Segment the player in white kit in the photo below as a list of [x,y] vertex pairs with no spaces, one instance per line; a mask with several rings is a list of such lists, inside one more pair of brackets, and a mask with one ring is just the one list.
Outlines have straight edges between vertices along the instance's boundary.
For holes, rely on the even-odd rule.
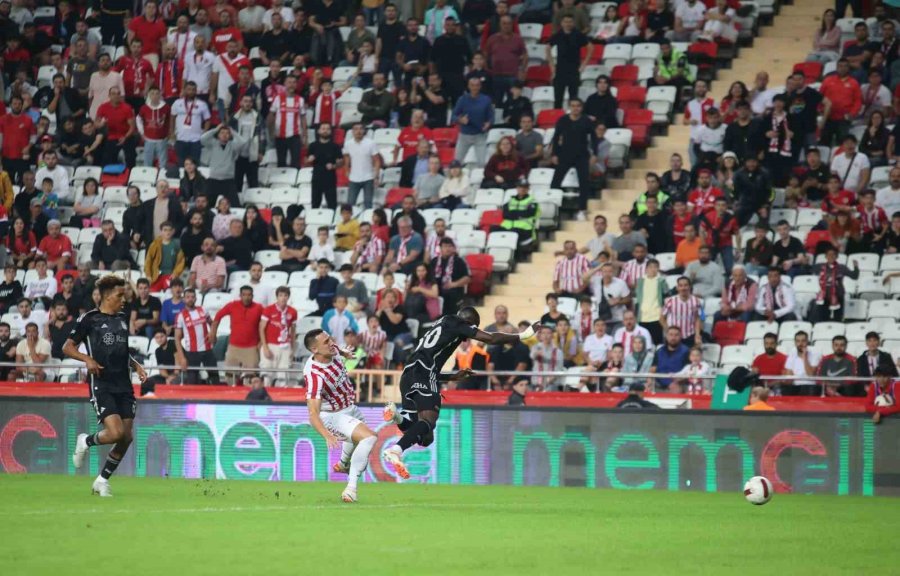
[[364,417],[356,404],[355,388],[348,375],[342,357],[349,358],[353,354],[340,350],[330,335],[320,329],[314,329],[305,334],[304,343],[313,355],[308,359],[304,368],[304,379],[307,390],[307,401],[310,423],[325,440],[329,449],[341,444],[342,453],[340,462],[334,466],[334,472],[348,473],[348,483],[342,494],[342,500],[349,503],[357,501],[357,485],[359,476],[365,471],[370,453],[376,441],[376,435],[367,425]]

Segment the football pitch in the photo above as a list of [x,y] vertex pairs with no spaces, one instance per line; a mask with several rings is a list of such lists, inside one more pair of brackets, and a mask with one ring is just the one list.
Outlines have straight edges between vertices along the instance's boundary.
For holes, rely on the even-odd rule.
[[763,574],[767,575],[897,573],[900,557],[896,536],[900,523],[900,499],[882,498],[780,495],[761,508],[747,503],[741,494],[715,494],[489,486],[471,487],[406,484],[360,484],[360,502],[351,506],[340,502],[341,484],[112,478],[113,499],[90,496],[91,478],[0,474],[0,575],[263,575],[334,574],[345,576],[372,574],[519,574],[559,575],[564,574]]

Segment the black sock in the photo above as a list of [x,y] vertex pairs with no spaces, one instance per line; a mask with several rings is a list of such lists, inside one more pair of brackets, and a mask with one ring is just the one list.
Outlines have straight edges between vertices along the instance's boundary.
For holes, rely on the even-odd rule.
[[408,428],[398,443],[401,449],[405,451],[415,444],[420,444],[422,437],[427,435],[431,430],[430,425],[425,420],[420,420]]
[[115,472],[121,461],[110,455],[107,459],[103,469],[100,474],[101,477],[107,480],[109,479],[111,475]]
[[88,447],[94,446],[99,444],[98,439],[97,437],[99,433],[95,433],[95,434],[88,435],[86,439],[86,443]]

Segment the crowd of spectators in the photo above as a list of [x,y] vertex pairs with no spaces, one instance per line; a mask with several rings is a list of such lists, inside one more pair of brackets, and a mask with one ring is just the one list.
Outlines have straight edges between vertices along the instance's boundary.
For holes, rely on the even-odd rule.
[[[133,336],[151,341],[146,350],[159,364],[183,367],[159,372],[158,381],[221,381],[216,365],[268,368],[265,383],[291,383],[282,371],[298,358],[296,332],[318,325],[358,352],[360,366],[383,367],[402,362],[422,325],[459,307],[472,276],[447,219],[432,214],[471,206],[479,188],[503,192],[502,216],[491,230],[517,232],[519,249],[535,249],[542,213],[528,177],[535,168],[550,168],[554,190],[575,172],[575,218],[586,221],[588,201],[605,185],[611,148],[605,134],[623,120],[614,77],[599,73],[583,101],[582,74],[603,45],[657,43],[658,53],[646,86],[673,86],[688,96],[675,102],[691,132],[685,159],[676,153],[664,174],[647,173],[647,188],[612,235],[602,214],[593,219],[597,237],[582,248],[565,241],[536,343],[485,352],[488,365],[551,371],[579,366],[634,372],[664,371],[685,376],[671,380],[536,378],[529,385],[537,389],[627,390],[644,380],[650,388],[701,393],[715,367],[705,350],[720,322],[840,321],[847,313],[845,281],[862,277],[853,254],[894,254],[900,247],[900,167],[877,183],[875,169],[895,162],[890,69],[899,49],[890,18],[881,18],[878,39],[857,27],[856,40],[838,47],[833,73],[809,79],[803,66],[778,88],[760,71],[749,88],[738,81],[718,104],[679,43],[730,45],[736,41],[739,2],[623,2],[598,18],[588,3],[530,1],[512,7],[503,1],[365,1],[361,7],[339,0],[294,3],[144,1],[135,15],[131,3],[103,0],[98,10],[63,0],[56,7],[0,4],[5,112],[0,118],[0,199],[6,212],[6,280],[0,287],[0,302],[12,322],[0,323],[0,346],[22,363],[57,358],[67,322],[95,304],[95,275],[111,271],[133,278],[126,311]],[[284,183],[310,193],[307,201],[255,205],[247,200],[279,169],[307,174]],[[549,66],[553,113],[543,122],[528,94],[541,67]],[[808,275],[818,280],[814,297],[802,302],[791,281]],[[827,13],[812,63],[830,62]],[[477,385],[514,390],[520,380],[492,376]],[[800,230],[796,211],[819,211],[811,230]],[[522,37],[521,25],[547,24],[541,39]],[[22,377],[41,379],[55,376],[37,367],[22,370]],[[713,322],[706,317],[709,299],[722,297]],[[389,171],[397,176],[396,196],[386,191]],[[337,214],[332,222],[319,219],[323,206]],[[387,148],[377,135],[397,131]],[[459,354],[480,357],[475,345]]]

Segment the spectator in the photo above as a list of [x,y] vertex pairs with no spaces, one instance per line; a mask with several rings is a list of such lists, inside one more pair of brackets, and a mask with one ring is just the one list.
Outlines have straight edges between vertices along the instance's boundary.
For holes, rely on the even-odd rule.
[[40,242],[47,234],[47,227],[50,219],[48,217],[44,212],[42,199],[39,197],[31,200],[30,205],[30,210],[31,230],[34,234],[37,241]]
[[333,246],[329,238],[330,229],[326,226],[320,226],[317,231],[317,242],[315,243],[310,251],[310,259],[316,261],[323,259],[333,263],[335,260]]
[[[884,130],[884,117],[893,115],[893,110],[892,97],[889,89],[882,84],[882,74],[878,69],[872,68],[868,74],[869,83],[861,85],[862,104],[858,121],[864,122],[868,119],[871,120],[870,115],[877,111],[882,114],[881,121],[878,127]],[[884,139],[886,143],[887,138],[885,135]],[[861,151],[868,153],[865,149]]]
[[61,234],[61,223],[57,220],[50,220],[47,224],[47,230],[48,234],[40,240],[35,253],[38,258],[45,257],[47,265],[50,269],[60,271],[69,268],[74,268],[75,264],[75,255],[72,243],[68,236]]
[[[4,267],[4,280],[0,285],[0,313],[4,314],[17,302],[22,298],[24,294],[22,285],[16,278],[17,266],[13,263],[8,261]],[[4,353],[0,350],[0,354]]]
[[693,223],[684,225],[684,237],[678,245],[676,249],[675,258],[676,269],[683,270],[690,264],[699,259],[699,254],[700,248],[704,246],[703,241],[697,234],[696,227]]
[[[454,102],[464,91],[466,84],[464,71],[471,58],[471,48],[469,43],[460,32],[457,20],[448,16],[444,21],[445,33],[440,35],[433,43],[432,48],[433,66],[426,82],[418,79],[412,84],[413,102],[422,104],[429,118],[429,125],[433,127],[446,126],[447,102]],[[496,103],[503,102],[501,97]]]
[[772,264],[779,267],[783,272],[788,274],[792,279],[798,275],[807,273],[809,269],[809,258],[805,248],[800,240],[790,234],[790,226],[787,221],[781,220],[776,226],[779,237],[773,247],[773,257]]
[[404,305],[407,317],[418,320],[420,325],[437,319],[441,314],[439,295],[439,288],[427,266],[420,262],[407,279],[406,297]]
[[51,300],[57,293],[57,281],[54,275],[48,273],[48,262],[44,256],[38,255],[35,260],[35,269],[37,276],[26,282],[24,293],[25,297],[37,301],[39,298],[44,304],[47,309]]
[[44,156],[45,161],[45,165],[37,170],[35,177],[36,181],[42,183],[48,178],[53,181],[52,191],[63,204],[71,205],[73,200],[72,193],[69,184],[69,174],[66,168],[58,164],[58,158],[55,152],[51,151]]
[[39,335],[38,325],[33,322],[25,324],[24,337],[16,347],[16,364],[20,366],[19,370],[26,381],[45,381],[52,378],[52,372],[44,368],[30,365],[46,363],[50,360],[51,352],[51,343]]
[[793,125],[796,126],[796,131],[800,133],[800,140],[804,147],[814,146],[816,142],[816,134],[818,126],[818,109],[824,99],[820,92],[806,86],[806,79],[802,72],[796,72],[789,79],[787,96],[789,113],[794,119]]
[[424,249],[424,241],[419,233],[414,231],[412,227],[412,220],[407,216],[403,216],[396,220],[398,227],[398,233],[391,238],[388,251],[385,260],[384,268],[393,272],[402,272],[406,274],[411,274],[419,263]]
[[[699,221],[701,236],[710,251],[710,258],[714,260],[720,256],[724,266],[725,275],[730,276],[734,263],[734,238],[738,233],[737,221],[733,214],[727,210],[727,202],[725,198],[716,198],[714,209],[706,212],[699,217]],[[738,235],[738,250],[740,250],[740,239]]]
[[154,331],[161,325],[160,317],[162,305],[159,299],[150,294],[150,283],[148,279],[144,278],[140,278],[137,282],[137,297],[132,303],[130,313],[130,334],[135,335],[143,335],[149,338],[153,336]]
[[398,304],[397,291],[392,289],[384,292],[383,296],[377,306],[376,314],[381,328],[385,333],[388,340],[394,344],[394,357],[387,360],[399,363],[404,361],[415,339],[406,322],[406,317],[402,308]]
[[[394,105],[395,100],[393,94],[386,90],[387,84],[387,80],[385,74],[379,72],[374,74],[372,78],[372,89],[365,92],[358,106],[358,110],[362,115],[362,122],[366,125],[374,125],[378,127],[387,127],[391,119],[391,111]],[[393,59],[389,57],[388,61],[393,64]]]
[[180,278],[176,277],[171,280],[169,287],[171,297],[162,302],[160,315],[161,329],[166,336],[173,335],[177,317],[180,312],[184,307],[183,293],[184,291],[184,283]]
[[180,277],[185,267],[185,259],[181,247],[180,240],[174,237],[174,226],[167,221],[161,224],[161,234],[148,246],[145,262],[145,274],[151,285],[151,291],[162,291],[168,289],[171,279]]
[[471,279],[468,265],[465,260],[457,255],[454,241],[448,237],[444,237],[439,244],[439,254],[430,260],[430,272],[438,287],[440,295],[443,299],[443,314],[455,314],[459,307],[461,302],[465,295],[465,287],[470,283]]
[[[580,25],[576,27],[576,19],[571,12],[561,9],[556,13],[557,25],[557,30],[551,37],[546,48],[546,61],[549,62],[554,73],[553,85],[555,93],[554,108],[562,108],[564,93],[567,89],[569,100],[577,98],[578,90],[580,83],[580,75],[587,63],[591,61],[593,50],[593,45],[585,34],[586,26]],[[554,61],[551,49],[554,45],[557,49],[556,60]],[[581,57],[581,49],[587,45],[587,51],[583,60]]]
[[[179,164],[184,164],[187,172],[187,165],[186,161],[189,157],[195,164],[199,161],[202,149],[201,138],[209,123],[210,117],[210,112],[206,102],[197,98],[198,87],[196,82],[189,80],[184,80],[183,97],[175,101],[172,105],[172,127],[170,131],[170,139],[173,134],[175,138],[175,150]],[[190,198],[198,192],[195,188]]]
[[725,289],[721,301],[721,309],[714,317],[714,322],[739,320],[746,323],[751,321],[756,304],[758,287],[757,283],[748,277],[746,270],[743,265],[735,265],[732,270],[731,279]]
[[372,208],[375,181],[379,179],[379,173],[381,166],[381,158],[377,148],[373,141],[365,135],[365,131],[361,123],[355,123],[352,129],[352,138],[347,140],[344,144],[343,152],[344,156],[344,164],[348,166],[349,183],[348,203],[355,206],[360,190],[363,192],[365,208]]
[[385,246],[383,241],[379,238],[373,236],[371,224],[364,222],[359,226],[359,239],[354,246],[350,261],[355,271],[360,271],[376,273],[381,269],[381,265],[385,254]]
[[599,318],[593,321],[593,331],[585,338],[582,346],[582,350],[585,357],[586,369],[595,371],[599,369],[606,360],[609,351],[613,345],[613,340],[611,336],[606,333],[606,324],[603,320]]
[[619,402],[615,407],[626,409],[657,409],[660,407],[652,402],[645,400],[644,396],[646,388],[645,384],[637,382],[628,386],[628,396]]
[[491,99],[486,95],[481,93],[482,83],[476,77],[468,80],[468,93],[461,96],[454,107],[453,114],[453,122],[461,125],[456,148],[455,159],[463,163],[470,148],[475,147],[476,160],[479,165],[483,165],[485,161],[485,150],[487,139],[487,134],[493,124],[494,116],[494,108]]
[[225,357],[225,364],[230,367],[257,368],[260,364],[259,352],[260,342],[260,326],[263,313],[263,306],[259,303],[254,301],[253,289],[249,286],[242,286],[240,290],[240,299],[232,301],[227,304],[218,311],[213,321],[209,338],[212,343],[216,342],[218,328],[223,318],[229,315],[231,322],[231,330],[229,335],[227,351]]
[[701,129],[704,125],[707,114],[709,110],[715,108],[715,102],[712,98],[708,96],[708,84],[703,80],[696,80],[694,83],[694,97],[686,103],[683,123],[690,126],[690,141],[688,151],[692,167],[698,165],[699,159],[699,137]]
[[[763,342],[764,352],[755,357],[751,366],[751,371],[758,376],[780,376],[785,374],[788,357],[777,350],[778,338],[777,334],[769,332],[764,335]],[[767,380],[762,385],[766,387],[773,387],[777,385],[779,381]]]
[[879,367],[886,369],[895,379],[898,375],[897,367],[890,353],[884,351],[879,348],[881,344],[881,336],[876,332],[872,331],[867,333],[865,337],[866,349],[858,358],[856,364],[856,372],[857,376],[874,378]]
[[688,208],[694,212],[695,216],[700,216],[709,211],[714,209],[716,199],[720,198],[724,198],[724,194],[719,188],[712,185],[712,172],[707,169],[702,169],[698,171],[697,182],[697,187],[688,195]]
[[322,319],[322,329],[331,335],[335,342],[340,347],[345,347],[345,333],[350,332],[356,334],[359,330],[353,313],[347,309],[348,302],[346,297],[342,295],[336,295],[333,300],[333,307],[326,311]]
[[692,281],[684,276],[677,279],[677,294],[666,299],[659,322],[665,332],[669,326],[679,326],[685,346],[702,346],[703,340],[703,332],[704,308],[703,301],[692,293]]
[[[516,79],[510,86],[506,99],[503,106],[503,118],[505,127],[516,129],[522,126],[522,118],[527,116],[532,119],[532,126],[534,114],[532,102],[527,96],[523,95],[524,84]],[[517,141],[517,149],[521,154],[522,150]]]
[[38,328],[39,334],[46,334],[49,320],[49,313],[43,310],[33,310],[31,299],[24,297],[18,301],[17,306],[18,316],[13,318],[12,323],[12,327],[17,334],[24,334],[29,323],[34,323]]
[[754,229],[755,235],[747,244],[744,255],[744,261],[749,273],[760,277],[773,263],[774,247],[768,237],[769,230],[766,225],[758,222]]
[[[243,285],[251,287],[254,293],[254,301],[266,306],[275,301],[275,291],[271,285],[263,283],[262,279],[263,273],[263,267],[261,263],[257,262],[253,262],[249,267],[250,273],[250,280]],[[236,300],[240,298],[240,287],[233,287],[231,293]]]
[[840,177],[842,188],[854,192],[858,192],[868,187],[870,179],[870,162],[866,155],[857,151],[857,138],[849,133],[842,141],[844,150],[834,155],[831,161],[831,171]]
[[97,118],[97,113],[101,105],[109,100],[109,93],[112,88],[118,88],[120,96],[124,91],[124,87],[122,76],[117,72],[112,69],[111,55],[104,53],[99,56],[98,63],[99,69],[91,74],[87,95],[90,104],[89,115],[92,118]]
[[813,51],[807,57],[807,61],[826,63],[838,60],[841,47],[841,32],[840,28],[836,26],[837,16],[833,9],[826,9],[823,13],[821,26],[816,32],[813,41]]
[[781,281],[781,273],[779,269],[774,267],[769,269],[767,275],[768,283],[758,291],[756,306],[756,320],[765,320],[770,323],[775,322],[781,322],[798,319],[795,313],[796,300],[793,288]]
[[267,224],[262,218],[257,207],[253,204],[245,204],[245,210],[244,217],[242,221],[245,234],[249,240],[253,252],[263,250],[268,247],[268,235]]
[[162,223],[167,221],[172,224],[176,232],[182,228],[184,216],[180,204],[175,194],[170,193],[168,181],[161,179],[156,182],[157,194],[155,198],[145,201],[142,210],[144,221],[144,227],[141,239],[149,245],[161,230]]
[[521,375],[513,378],[510,386],[511,392],[507,400],[507,406],[526,406],[526,397],[530,381],[527,376]]
[[429,160],[431,157],[431,142],[421,137],[416,143],[416,153],[407,157],[400,163],[401,169],[401,177],[399,183],[401,187],[412,188],[419,177],[423,174],[427,173]]
[[722,121],[722,116],[717,108],[708,108],[703,124],[699,128],[696,136],[695,147],[697,154],[697,162],[693,168],[712,170],[716,168],[720,157],[724,151],[724,140],[727,126]]
[[716,262],[711,259],[711,252],[709,246],[701,246],[698,252],[698,260],[690,263],[685,267],[685,276],[690,279],[693,285],[693,293],[697,296],[704,298],[718,296],[722,294],[724,279],[723,268]]
[[850,76],[850,64],[846,58],[842,58],[837,61],[836,75],[830,75],[823,80],[819,91],[824,98],[825,106],[824,115],[826,119],[819,141],[824,145],[831,146],[833,140],[837,139],[838,143],[846,144],[845,139],[848,135],[852,119],[856,118],[862,105],[862,99],[861,90],[858,82]]
[[266,383],[273,386],[287,386],[289,381],[284,370],[290,367],[293,354],[293,347],[296,334],[297,311],[287,304],[290,298],[290,288],[282,286],[276,290],[276,302],[263,309],[259,325],[259,336],[261,348],[260,368],[279,370],[275,372],[264,372]]
[[683,170],[683,160],[681,154],[675,153],[670,157],[670,169],[663,173],[661,180],[661,185],[662,189],[670,198],[673,203],[677,200],[681,200],[687,203],[688,194],[691,190],[692,184],[691,176],[688,171]]
[[[234,166],[234,178],[235,184],[239,190],[243,188],[245,177],[249,188],[253,188],[259,186],[259,165],[267,145],[267,133],[265,129],[262,115],[256,110],[254,97],[245,93],[239,98],[234,99],[239,102],[237,111],[232,115],[229,125],[234,135],[246,143],[240,150]],[[237,88],[238,94],[242,89],[236,83]]]
[[61,361],[65,359],[62,349],[71,332],[74,327],[74,320],[70,315],[65,301],[60,299],[55,299],[51,311],[51,318],[48,328],[48,338],[51,344],[51,354],[52,360]]
[[113,87],[109,89],[109,99],[100,105],[94,116],[97,120],[97,128],[106,129],[106,137],[102,150],[102,164],[117,164],[120,150],[124,152],[125,166],[134,167],[136,163],[136,143],[135,134],[137,133],[133,108],[122,101],[120,88]]
[[[675,86],[679,92],[686,86],[690,85],[695,81],[686,56],[683,52],[673,47],[671,41],[666,38],[659,39],[660,52],[656,59],[653,76],[648,81],[648,86]],[[653,16],[654,12],[650,17],[652,22]]]
[[498,188],[507,189],[515,187],[517,182],[524,177],[528,170],[528,166],[524,158],[519,156],[511,138],[506,137],[498,141],[496,151],[489,161],[485,168],[485,179],[482,184],[482,188]]
[[[672,325],[666,330],[664,344],[660,346],[654,355],[652,365],[655,373],[666,374],[672,374],[680,372],[689,362],[690,347],[683,343],[682,333],[680,327]],[[655,387],[662,391],[677,391],[680,387],[676,385],[675,390],[669,390],[674,380],[670,378],[655,378]]]
[[316,274],[315,278],[310,282],[308,294],[309,300],[315,300],[318,307],[317,311],[310,315],[314,316],[323,316],[327,310],[331,309],[334,302],[334,298],[339,284],[337,279],[329,275],[331,268],[331,263],[326,260],[322,259],[317,261]]
[[467,84],[470,79],[478,79],[481,83],[481,92],[489,96],[493,94],[493,82],[491,73],[486,68],[486,60],[484,54],[479,51],[472,55],[469,69],[464,78]]
[[443,182],[439,191],[439,206],[451,210],[463,206],[467,196],[470,191],[470,184],[467,176],[462,169],[460,161],[452,160],[449,166],[448,173]]
[[222,291],[225,287],[226,271],[225,260],[220,256],[216,255],[217,244],[214,238],[208,237],[203,240],[201,247],[202,252],[192,260],[188,284],[189,288],[198,290],[204,295],[210,292]]
[[[832,354],[823,357],[817,369],[818,375],[831,378],[838,377],[848,378],[856,376],[856,360],[846,353],[847,339],[843,334],[832,337]],[[860,383],[829,380],[823,381],[825,396],[843,396],[860,397],[865,394],[865,387]]]
[[[196,291],[191,287],[184,292],[184,307],[177,316],[175,332],[176,356],[176,362],[185,371],[184,384],[200,384],[200,369],[205,367],[208,377],[207,382],[213,384],[219,383],[219,376],[217,370],[217,362],[212,349],[209,327],[211,321],[209,316],[200,306],[196,306]],[[187,371],[188,366],[194,367]]]
[[290,273],[305,269],[309,263],[309,254],[312,248],[312,241],[306,234],[306,223],[303,217],[299,216],[292,221],[291,233],[283,242],[279,250],[282,263],[274,267],[270,267],[271,270],[282,271]]
[[755,386],[751,391],[749,402],[749,404],[742,409],[746,411],[773,411],[776,409],[768,404],[769,390],[763,386]]
[[866,411],[873,414],[872,421],[876,424],[880,423],[885,416],[896,414],[900,409],[900,405],[895,402],[888,406],[876,406],[875,401],[879,396],[886,395],[892,399],[896,399],[900,394],[900,390],[897,389],[898,381],[892,381],[892,376],[888,366],[879,366],[875,372],[875,380],[873,384],[869,386],[866,401]]
[[562,319],[567,319],[567,316],[558,310],[559,298],[556,294],[551,292],[546,295],[545,300],[548,310],[540,319],[540,324],[550,328],[555,331],[558,321]]
[[416,180],[414,188],[416,197],[417,206],[426,209],[440,204],[440,198],[439,193],[445,179],[444,175],[441,172],[441,164],[440,160],[436,155],[432,155],[429,159],[427,172],[419,176]]
[[25,269],[29,268],[34,257],[37,247],[37,241],[35,236],[22,217],[16,217],[6,239],[7,256],[9,260],[16,268]]
[[592,274],[586,274],[590,269],[590,261],[583,255],[579,253],[575,242],[570,240],[565,242],[563,251],[564,259],[557,261],[554,272],[553,287],[555,292],[563,297],[576,297],[585,291],[586,287],[585,279]]
[[645,328],[637,324],[635,313],[629,310],[623,314],[623,325],[614,331],[613,339],[615,343],[621,346],[623,352],[626,356],[631,353],[633,340],[638,336],[643,337],[648,348],[653,348],[653,341],[649,331]]
[[853,261],[854,267],[853,272],[846,266],[837,262],[838,250],[833,245],[825,251],[825,263],[814,266],[814,272],[819,278],[819,290],[813,305],[810,310],[810,320],[814,322],[831,321],[842,322],[844,314],[845,291],[843,279],[847,277],[855,280],[859,278],[859,267],[855,260]]
[[241,207],[235,180],[235,167],[248,142],[239,132],[233,132],[225,123],[220,125],[204,133],[201,138],[201,142],[207,153],[207,163],[209,167],[209,176],[207,184],[210,190],[216,190],[221,200],[222,196],[227,199],[230,205]]
[[580,350],[578,337],[572,328],[568,318],[563,317],[559,319],[553,334],[553,343],[563,351],[564,359],[564,367],[569,368],[583,364],[583,359]]
[[716,0],[715,6],[713,6],[706,11],[704,18],[703,33],[700,37],[703,39],[716,42],[723,42],[727,44],[732,44],[736,42],[738,37],[738,31],[735,25],[736,12],[734,8],[730,7],[728,0]]
[[702,32],[706,16],[707,8],[705,4],[697,0],[689,0],[679,4],[675,10],[675,15],[674,28],[670,39],[674,41],[687,42],[696,40]]
[[229,235],[230,225],[231,221],[238,219],[237,215],[231,212],[229,199],[224,196],[219,196],[216,203],[217,207],[216,213],[214,214],[211,229],[213,237],[219,242],[223,240]]
[[756,155],[761,146],[760,135],[761,128],[759,120],[753,119],[750,104],[743,100],[737,102],[734,107],[735,111],[735,118],[726,128],[723,145],[724,150],[734,154],[738,161],[742,163],[749,155]]
[[239,219],[232,219],[229,223],[229,235],[222,240],[217,250],[226,263],[226,270],[230,273],[239,270],[244,270],[249,269],[253,260],[253,247],[251,241],[246,234],[244,228],[243,221]]
[[554,165],[554,172],[551,184],[551,188],[560,188],[565,177],[570,168],[575,168],[579,183],[579,194],[578,205],[579,211],[576,215],[576,220],[587,220],[587,203],[591,195],[589,163],[590,159],[590,143],[593,133],[593,126],[590,120],[582,115],[583,103],[579,98],[575,97],[569,100],[569,114],[561,117],[556,122],[553,139],[551,146],[551,161]]
[[312,185],[312,207],[317,209],[321,207],[324,196],[326,206],[333,209],[337,208],[337,171],[344,163],[341,147],[332,141],[332,125],[326,122],[320,124],[317,129],[317,140],[310,144],[305,164],[313,166]]
[[[533,365],[533,370],[537,372],[549,372],[562,371],[564,367],[564,352],[553,343],[553,332],[551,328],[545,325],[540,328],[537,336],[539,341],[531,348],[530,355]],[[533,383],[539,390],[548,391],[556,391],[562,380],[559,376],[534,376]]]
[[406,34],[398,40],[396,50],[396,61],[403,73],[403,86],[409,87],[414,77],[423,75],[430,61],[431,46],[427,39],[419,36],[419,21],[415,18],[408,18],[406,22]]
[[353,267],[349,264],[343,264],[339,271],[343,281],[338,287],[336,291],[336,295],[345,297],[347,302],[347,307],[351,313],[364,316],[369,302],[368,291],[367,287],[364,283],[353,278]]
[[736,215],[738,219],[738,224],[742,226],[746,225],[755,213],[761,221],[768,221],[768,210],[772,195],[772,184],[768,172],[762,169],[757,158],[749,155],[744,162],[744,167],[734,174],[734,193],[737,203]]
[[[619,277],[625,281],[629,288],[636,286],[638,279],[642,277],[645,273],[649,262],[646,245],[642,244],[635,244],[632,253],[632,258],[624,262],[619,261],[620,272]],[[624,220],[620,219],[620,226]]]
[[597,124],[602,124],[608,128],[614,128],[618,127],[617,111],[618,107],[618,102],[615,96],[611,93],[610,86],[610,79],[606,74],[602,74],[595,80],[596,88],[596,92],[588,96],[584,104],[584,111],[591,121]]
[[[648,373],[652,371],[652,367],[654,355],[650,350],[651,345],[649,345],[643,336],[638,335],[633,338],[632,343],[631,352],[625,356],[622,371],[626,373]],[[622,384],[626,386],[645,382],[652,386],[653,379],[649,377],[630,377],[623,380]],[[615,388],[612,391],[622,391]]]
[[91,262],[82,262],[78,264],[77,276],[73,290],[76,294],[76,298],[79,303],[79,312],[83,313],[95,307],[93,300],[93,293],[97,278],[91,274]]

